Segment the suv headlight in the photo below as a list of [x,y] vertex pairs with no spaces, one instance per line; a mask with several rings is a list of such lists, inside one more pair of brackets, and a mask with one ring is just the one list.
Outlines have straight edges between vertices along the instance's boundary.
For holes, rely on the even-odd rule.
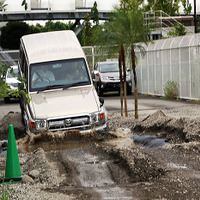
[[127,75],[126,79],[127,81],[131,80],[131,79],[130,75]]
[[47,124],[46,120],[36,120],[35,122],[35,126],[36,130],[47,130]]
[[107,77],[101,77],[101,80],[109,80],[109,78]]
[[106,115],[104,110],[100,111],[102,112],[96,112],[91,114],[90,119],[91,124],[94,125],[99,125],[104,124],[106,119]]

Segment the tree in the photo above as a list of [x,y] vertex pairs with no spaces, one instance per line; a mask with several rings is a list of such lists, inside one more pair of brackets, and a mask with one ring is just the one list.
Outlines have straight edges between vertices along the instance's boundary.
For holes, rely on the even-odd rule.
[[90,21],[91,20],[88,13],[87,13],[84,18],[85,22],[85,26],[83,30],[83,34],[84,40],[83,39],[84,43],[84,46],[88,46],[92,45],[92,25]]
[[1,35],[0,37],[1,47],[5,49],[19,49],[19,43],[20,39],[22,36],[30,33],[30,29],[29,25],[24,22],[20,22],[16,21],[17,22],[8,22],[5,26],[1,28]]
[[[138,116],[138,95],[137,84],[136,65],[136,61],[135,48],[139,48],[139,49],[143,54],[144,52],[144,47],[140,44],[138,44],[142,42],[146,44],[147,44],[150,31],[147,27],[143,25],[143,15],[142,11],[134,0],[131,1],[126,3],[129,3],[126,8],[115,8],[115,10],[112,15],[112,16],[109,21],[104,24],[104,30],[101,34],[100,38],[103,43],[113,47],[112,49],[118,50],[120,56],[121,52],[122,53],[121,49],[123,46],[126,48],[126,52],[129,52],[132,62],[132,68],[134,77],[134,81],[135,111],[135,117],[137,120]],[[137,6],[132,7],[132,5],[137,5]],[[120,57],[119,55],[119,61],[120,59],[121,55]],[[124,67],[125,69],[125,65],[123,65]]]
[[161,10],[165,12],[166,13],[171,16],[175,16],[179,14],[179,4],[181,0],[147,0],[147,4],[144,6],[144,10],[146,11],[150,11]]
[[38,23],[34,26],[35,25],[30,25],[30,32],[33,33],[38,33],[42,32],[43,28],[43,26],[42,26]]
[[28,7],[27,1],[26,3],[26,0],[23,0],[21,4],[22,7],[23,5],[26,11]]
[[120,7],[124,9],[130,9],[136,6],[137,8],[140,4],[141,6],[144,2],[144,0],[136,0],[138,1],[132,0],[120,0]]
[[5,0],[4,0],[0,2],[0,10],[5,9],[7,5],[6,3],[5,5]]
[[172,37],[183,36],[187,34],[186,29],[183,25],[179,23],[175,23],[172,30],[168,32],[167,36],[168,35],[170,37]]
[[184,13],[187,15],[191,14],[192,6],[190,2],[189,4],[189,0],[181,0],[182,4],[184,8]]
[[27,23],[23,22],[8,22],[5,26],[1,28],[2,33],[0,37],[1,47],[5,49],[19,49],[19,44],[20,38],[24,35],[34,33],[46,32],[50,31],[69,30],[72,25],[72,22],[68,22],[68,24],[62,23],[64,22],[57,22],[49,21],[45,23],[45,26],[43,26],[37,23],[34,27],[34,25],[28,25]]
[[57,22],[49,21],[47,22],[46,22],[44,27],[42,28],[42,32],[56,31],[63,30],[67,30],[68,28],[66,24],[58,21]]
[[91,13],[93,17],[93,24],[94,22],[96,26],[99,25],[99,15],[97,7],[97,4],[95,0],[93,7],[91,9]]

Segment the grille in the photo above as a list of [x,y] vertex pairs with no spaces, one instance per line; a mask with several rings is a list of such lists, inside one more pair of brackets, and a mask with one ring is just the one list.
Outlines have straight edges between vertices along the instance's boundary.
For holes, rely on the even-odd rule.
[[106,87],[112,88],[116,88],[120,87],[120,83],[112,82],[114,83],[106,83]]
[[12,83],[13,88],[14,87],[18,87],[18,83]]
[[82,130],[86,130],[90,129],[89,118],[89,116],[83,116],[79,117],[74,117],[58,119],[48,120],[48,127],[50,131],[67,130],[71,130],[75,129]]

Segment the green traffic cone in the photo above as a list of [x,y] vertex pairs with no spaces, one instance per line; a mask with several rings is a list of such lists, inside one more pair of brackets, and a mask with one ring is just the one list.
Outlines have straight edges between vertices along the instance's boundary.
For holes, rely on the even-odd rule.
[[10,124],[9,127],[8,141],[7,150],[6,167],[5,173],[5,177],[4,182],[8,182],[15,183],[21,182],[22,177],[21,172],[19,160],[17,148],[15,138],[14,129],[12,124]]

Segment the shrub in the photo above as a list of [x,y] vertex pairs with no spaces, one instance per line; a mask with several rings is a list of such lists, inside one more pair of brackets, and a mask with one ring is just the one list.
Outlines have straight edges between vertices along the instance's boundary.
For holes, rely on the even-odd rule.
[[174,81],[167,81],[167,82],[164,88],[164,95],[163,99],[172,99],[170,100],[174,99],[178,99],[178,83]]

